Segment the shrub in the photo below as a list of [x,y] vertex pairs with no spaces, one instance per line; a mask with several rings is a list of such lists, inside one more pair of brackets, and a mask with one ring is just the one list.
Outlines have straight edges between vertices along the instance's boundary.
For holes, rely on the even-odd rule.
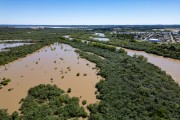
[[80,76],[80,73],[77,73],[76,76]]
[[84,100],[82,102],[83,105],[87,104],[87,102],[88,101]]
[[71,93],[71,88],[68,88],[67,93]]
[[0,84],[4,86],[8,85],[8,83],[12,80],[4,78],[3,79],[3,80]]

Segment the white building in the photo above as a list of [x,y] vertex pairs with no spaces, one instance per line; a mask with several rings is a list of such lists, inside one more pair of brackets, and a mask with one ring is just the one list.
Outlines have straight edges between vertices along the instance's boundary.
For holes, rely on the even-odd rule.
[[161,40],[152,38],[148,39],[149,42],[161,42]]

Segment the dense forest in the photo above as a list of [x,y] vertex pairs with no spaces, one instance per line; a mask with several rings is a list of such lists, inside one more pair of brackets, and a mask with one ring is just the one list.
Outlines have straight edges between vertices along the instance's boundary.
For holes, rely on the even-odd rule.
[[[87,107],[90,112],[89,120],[132,120],[136,119],[151,120],[159,120],[164,119],[171,120],[180,120],[180,88],[177,83],[175,83],[173,79],[159,68],[147,62],[147,59],[142,56],[137,56],[131,57],[127,55],[125,51],[115,49],[115,47],[105,45],[108,44],[126,47],[122,42],[127,42],[127,45],[136,44],[134,41],[111,41],[108,43],[104,43],[90,42],[89,44],[81,42],[81,40],[72,40],[72,41],[64,39],[60,36],[71,33],[75,35],[75,31],[67,31],[63,33],[59,30],[52,30],[49,35],[48,30],[31,30],[39,32],[33,35],[21,36],[31,29],[26,29],[22,34],[18,35],[14,34],[15,29],[11,37],[16,36],[16,38],[22,38],[38,40],[36,44],[12,48],[13,53],[4,52],[0,53],[1,65],[5,64],[16,59],[24,56],[54,42],[58,42],[68,44],[73,47],[78,48],[77,52],[84,58],[97,64],[96,65],[100,70],[98,74],[106,79],[101,81],[95,85],[98,91],[96,97],[100,100],[99,104],[91,104]],[[22,119],[26,120],[43,119],[51,120],[68,119],[85,118],[87,115],[81,106],[80,108],[78,98],[70,98],[60,89],[55,86],[47,85],[39,85],[29,90],[26,98],[21,101],[22,105],[20,109],[21,115],[15,112],[11,115],[8,115],[6,110],[0,110],[0,120],[17,120]],[[163,45],[140,42],[136,46],[141,44],[144,49],[149,47],[144,45],[149,44],[158,47]],[[172,49],[171,54],[175,50],[173,47],[167,48],[162,46],[162,51],[168,49]],[[179,51],[179,47],[175,45],[177,51]],[[56,34],[51,35],[51,34],[56,31]],[[3,35],[1,36],[5,38],[7,36]],[[81,35],[81,31],[77,34]],[[100,56],[106,59],[103,59],[98,56]],[[42,34],[48,34],[45,36]],[[175,51],[174,54],[177,56]],[[84,100],[83,104],[85,104]]]
[[[165,119],[180,119],[180,111],[179,107],[180,103],[180,87],[175,83],[171,77],[157,67],[151,64],[146,62],[147,61],[138,57],[130,57],[123,53],[116,52],[108,49],[104,49],[90,45],[83,44],[78,42],[74,42],[64,41],[64,42],[73,46],[80,49],[79,53],[83,57],[91,61],[96,63],[100,70],[99,74],[106,79],[103,81],[99,82],[96,86],[99,92],[98,96],[96,97],[102,101],[98,104],[93,104],[88,106],[91,113],[89,119],[92,120],[116,120],[123,119],[121,120],[130,119],[150,119],[154,120]],[[104,61],[97,56],[101,56],[105,58]],[[85,52],[89,52],[96,53],[93,55]]]
[[32,40],[37,41],[41,40],[45,41],[48,40],[52,40],[57,37],[62,37],[64,35],[75,35],[75,36],[79,35],[79,36],[83,33],[89,34],[89,33],[85,31],[87,30],[75,29],[52,29],[48,28],[44,29],[38,29],[22,28],[12,28],[4,27],[0,27],[0,40],[19,40],[17,39],[22,40]]
[[64,94],[64,91],[59,88],[55,86],[47,85],[39,85],[35,87],[30,89],[28,92],[28,96],[24,99],[22,101],[22,105],[20,109],[21,113],[22,114],[18,114],[18,112],[15,112],[11,114],[13,115],[8,115],[6,110],[2,109],[0,111],[0,120],[65,120],[69,119],[86,118],[87,114],[82,107],[79,106],[79,99],[75,97],[70,98],[67,94]]

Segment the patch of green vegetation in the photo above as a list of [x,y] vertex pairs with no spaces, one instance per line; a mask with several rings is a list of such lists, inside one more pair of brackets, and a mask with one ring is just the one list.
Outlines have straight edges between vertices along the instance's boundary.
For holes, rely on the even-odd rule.
[[[31,29],[13,28],[7,28],[1,27],[0,30],[0,39],[2,40],[32,40],[31,42],[35,44],[32,44],[26,45],[10,48],[10,51],[6,51],[0,52],[0,65],[4,65],[8,63],[18,59],[21,58],[25,57],[25,56],[34,52],[45,46],[52,44],[58,40],[59,39],[65,39],[62,37],[61,36],[65,34],[72,33],[72,30],[64,30],[56,29],[50,30],[52,29],[47,29],[35,30]],[[60,33],[61,30],[61,34],[53,34],[56,33]],[[38,62],[35,63],[38,64]],[[22,41],[25,42],[27,41]],[[29,33],[30,31],[30,35]],[[14,41],[10,41],[12,42]],[[4,34],[1,34],[2,33]]]
[[[25,57],[25,56],[38,50],[43,47],[53,43],[52,41],[48,42],[36,42],[36,44],[32,44],[28,45],[20,46],[12,48],[10,48],[10,51],[6,51],[0,52],[0,65],[3,65],[18,59],[19,58]],[[35,63],[38,64],[38,62]]]
[[[108,49],[104,49],[87,44],[69,41],[63,41],[68,44],[80,50],[75,51],[80,54],[80,56],[85,58],[92,62],[96,63],[96,65],[101,71],[97,74],[102,76],[105,80],[99,82],[96,86],[98,90],[97,98],[101,100],[99,104],[92,104],[87,107],[90,111],[90,115],[89,120],[110,120],[112,119],[117,120],[122,119],[120,120],[129,119],[151,119],[155,120],[164,119],[180,119],[180,111],[179,107],[180,103],[180,88],[177,83],[175,83],[173,79],[159,68],[151,64],[146,62],[146,58],[141,56],[137,56],[131,57],[125,54],[116,51],[112,51]],[[97,56],[101,56],[105,58],[104,61]],[[93,54],[88,54],[87,52],[95,53]]]
[[79,99],[75,97],[70,98],[68,95],[64,94],[64,91],[55,86],[47,85],[39,85],[35,87],[30,89],[28,92],[28,96],[22,101],[22,105],[20,109],[21,113],[21,115],[20,115],[16,112],[15,111],[12,115],[8,115],[6,110],[0,110],[0,120],[46,120],[64,120],[71,119],[86,118],[87,116],[87,114],[82,107],[79,106]]
[[0,84],[4,86],[8,85],[8,83],[12,80],[4,78],[3,78],[1,82],[0,83]]
[[87,102],[88,101],[84,100],[82,102],[83,105],[87,104]]
[[0,120],[10,120],[10,116],[8,115],[7,110],[1,109],[0,110]]
[[136,54],[134,55],[133,56],[133,57],[142,61],[146,61],[147,63],[148,59],[142,55],[138,55]]
[[133,41],[129,38],[128,37],[124,39],[118,37],[111,35],[113,36],[109,36],[110,41],[109,41],[104,44],[116,45],[114,46],[122,47],[135,50],[141,51],[145,51],[145,52],[154,54],[162,56],[176,59],[180,59],[180,43],[175,43],[177,44],[171,43],[167,43],[167,44],[165,43],[161,44],[157,43],[153,43],[145,41],[139,42]]
[[130,49],[138,50],[148,52],[146,53],[150,53],[166,57],[174,58],[175,59],[180,59],[180,45],[179,43],[173,44],[174,43],[164,44],[158,44],[146,42],[138,42],[134,43],[132,42],[124,45],[123,43],[123,47]]

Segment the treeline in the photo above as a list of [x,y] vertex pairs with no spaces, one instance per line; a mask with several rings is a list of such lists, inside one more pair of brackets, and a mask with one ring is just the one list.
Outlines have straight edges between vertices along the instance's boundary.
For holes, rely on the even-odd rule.
[[73,35],[78,36],[76,35],[80,36],[84,34],[85,34],[86,37],[86,34],[90,34],[90,33],[80,29],[52,29],[48,28],[40,29],[36,28],[38,29],[22,28],[12,28],[4,27],[0,27],[0,40],[28,40],[26,39],[31,40],[41,40],[54,39],[54,38],[66,35]]
[[130,40],[134,40],[135,34],[113,34],[112,36],[113,38],[127,40],[127,39]]
[[49,85],[39,85],[35,87],[30,89],[26,98],[21,101],[22,103],[22,105],[20,109],[21,113],[22,114],[18,114],[18,112],[15,112],[11,114],[13,115],[8,115],[6,110],[1,109],[0,112],[0,120],[64,120],[71,119],[86,118],[87,116],[87,114],[82,107],[79,106],[79,99],[75,97],[70,98],[68,95],[64,94],[64,91],[55,86]]
[[[102,32],[106,33],[106,36],[111,40],[107,42],[104,44],[108,44],[117,46],[126,48],[135,50],[144,51],[148,53],[150,53],[162,56],[176,59],[180,59],[180,43],[172,44],[174,43],[162,44],[146,42],[142,41],[143,42],[138,42],[134,39],[135,35],[133,34],[109,34],[109,32],[94,30],[93,31],[96,32]],[[78,39],[85,40],[89,40],[93,41],[89,38],[93,35],[92,31],[90,31],[78,30],[80,31],[74,31],[74,33],[72,35],[73,38]],[[158,27],[158,26],[132,26],[133,30],[134,29],[133,27],[137,28],[142,27],[142,29],[147,27]],[[160,26],[159,27],[163,27],[164,26]],[[130,26],[129,26],[130,28],[132,27]],[[129,30],[124,30],[127,31]],[[178,27],[177,25],[176,27]]]
[[145,52],[154,54],[162,56],[176,59],[180,59],[180,43],[176,43],[176,44],[172,43],[164,44],[166,43],[162,44],[156,43],[145,42],[147,41],[138,42],[134,40],[130,40],[126,39],[127,40],[120,39],[116,39],[112,38],[111,40],[103,44],[115,45],[113,46],[123,47],[129,49],[141,51],[145,51]]
[[[98,90],[99,94],[98,93],[97,98],[101,100],[99,104],[92,104],[87,107],[90,111],[90,115],[89,120],[116,120],[139,119],[143,119],[147,120],[148,119],[152,120],[167,119],[180,119],[180,88],[169,75],[162,71],[157,67],[151,64],[146,62],[146,59],[138,56],[130,57],[128,55],[115,52],[110,51],[112,50],[104,49],[88,45],[84,43],[80,43],[68,41],[63,41],[66,43],[81,50],[79,53],[81,56],[91,61],[96,63],[97,67],[99,67],[100,71],[98,74],[105,78],[105,81],[100,81],[96,86]],[[105,58],[104,61],[97,56],[101,56]],[[96,54],[92,55],[85,52],[91,52]]]
[[20,46],[11,48],[10,49],[9,51],[4,51],[0,52],[0,65],[4,65],[8,63],[18,59],[21,58],[25,57],[25,56],[34,52],[45,46],[49,45],[55,42],[54,40],[51,40],[47,41],[43,41],[32,43],[34,44]]
[[165,57],[167,57],[176,59],[180,59],[180,45],[179,43],[175,44],[156,44],[145,42],[138,42],[132,43],[134,42],[130,42],[127,44],[123,44],[121,45],[122,47],[135,50],[144,51],[148,53],[150,53],[158,55]]
[[125,50],[120,48],[118,50],[115,46],[107,45],[102,43],[94,42],[89,42],[89,46],[90,45],[94,47],[102,48],[103,49],[107,49],[111,51],[116,51],[122,53],[127,54],[127,52]]

